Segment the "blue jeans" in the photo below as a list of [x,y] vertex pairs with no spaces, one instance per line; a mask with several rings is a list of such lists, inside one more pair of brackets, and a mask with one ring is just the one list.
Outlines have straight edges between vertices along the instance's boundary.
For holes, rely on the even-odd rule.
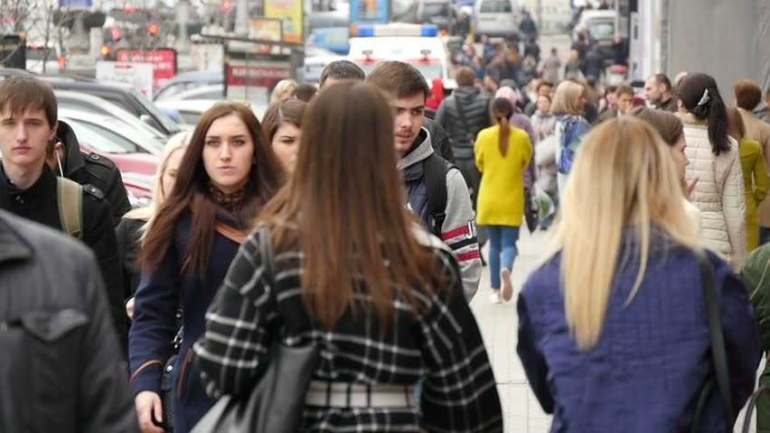
[[519,236],[519,227],[507,226],[487,226],[488,238],[490,246],[489,255],[489,260],[491,283],[491,288],[498,291],[501,287],[500,274],[502,267],[511,270],[513,266],[518,252],[516,246]]

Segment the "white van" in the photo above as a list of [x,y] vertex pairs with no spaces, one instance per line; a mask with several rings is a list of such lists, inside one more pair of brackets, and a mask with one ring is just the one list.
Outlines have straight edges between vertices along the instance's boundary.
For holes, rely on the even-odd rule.
[[516,0],[476,0],[474,5],[475,35],[477,39],[482,35],[486,35],[490,37],[518,38],[519,32],[520,15],[517,7]]

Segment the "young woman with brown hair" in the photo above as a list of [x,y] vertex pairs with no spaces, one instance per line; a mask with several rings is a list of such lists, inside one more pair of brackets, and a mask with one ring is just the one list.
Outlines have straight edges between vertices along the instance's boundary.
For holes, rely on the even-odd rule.
[[[195,347],[205,379],[217,395],[247,395],[263,374],[275,341],[291,346],[317,345],[321,355],[306,396],[302,431],[457,431],[502,432],[503,425],[494,376],[477,325],[465,299],[457,263],[445,246],[422,230],[418,222],[403,205],[403,190],[396,166],[392,111],[384,96],[370,84],[341,83],[323,90],[307,109],[296,170],[289,184],[259,217],[270,232],[274,261],[273,275],[265,276],[268,259],[262,257],[259,236],[252,234],[243,245],[207,315],[206,334]],[[415,386],[422,383],[422,394],[417,407]]]
[[268,109],[263,118],[262,126],[276,156],[287,173],[289,174],[293,173],[295,167],[302,132],[301,129],[302,121],[307,103],[300,100],[292,99],[286,101],[274,103]]
[[218,289],[239,246],[238,232],[248,231],[256,215],[280,187],[284,175],[259,123],[250,108],[240,103],[220,103],[208,110],[199,121],[180,166],[175,186],[160,208],[145,238],[141,257],[143,276],[136,293],[134,319],[129,338],[131,381],[139,421],[143,432],[163,433],[155,424],[170,416],[161,409],[160,393],[162,368],[173,352],[172,341],[177,333],[176,312],[182,310],[182,341],[173,375],[174,413],[174,433],[187,433],[214,403],[204,392],[197,366],[192,364],[192,345],[204,331],[204,312]]

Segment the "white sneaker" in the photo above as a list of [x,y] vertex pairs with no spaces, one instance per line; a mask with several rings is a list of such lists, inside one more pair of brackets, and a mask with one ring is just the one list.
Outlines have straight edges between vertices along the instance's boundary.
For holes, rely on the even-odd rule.
[[490,300],[492,304],[500,304],[503,302],[499,291],[493,291],[492,295],[490,295]]
[[509,268],[503,268],[500,275],[502,283],[502,287],[501,291],[503,300],[507,302],[510,300],[513,294],[513,290],[511,280],[511,274]]

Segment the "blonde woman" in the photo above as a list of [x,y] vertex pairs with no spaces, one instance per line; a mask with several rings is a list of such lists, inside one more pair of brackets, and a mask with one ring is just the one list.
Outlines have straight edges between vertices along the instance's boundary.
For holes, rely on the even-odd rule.
[[297,82],[291,79],[285,79],[278,82],[274,88],[270,100],[271,105],[276,103],[285,101],[291,98],[294,91],[298,86]]
[[[682,186],[670,150],[653,129],[640,119],[624,117],[603,123],[587,135],[568,184],[562,209],[564,217],[557,223],[546,260],[527,280],[518,301],[519,327],[518,351],[531,386],[545,411],[554,414],[552,432],[661,432],[690,431],[697,399],[705,382],[712,374],[709,329],[698,262],[692,250],[698,239],[683,206]],[[729,367],[733,408],[736,415],[751,393],[760,352],[759,337],[745,289],[726,262],[713,253],[708,253],[718,294]],[[698,432],[732,431],[725,424],[718,398],[710,398],[697,427]]]
[[117,243],[123,271],[124,293],[124,299],[129,300],[126,304],[127,314],[131,319],[133,313],[133,295],[139,284],[141,274],[141,270],[138,259],[141,237],[147,230],[149,223],[154,216],[156,211],[163,202],[173,187],[182,157],[191,137],[189,132],[181,132],[171,137],[165,147],[155,174],[152,201],[149,206],[135,209],[125,214],[116,229]]
[[564,81],[557,87],[550,113],[556,117],[555,135],[557,139],[556,158],[556,164],[558,171],[557,179],[560,199],[563,195],[564,188],[576,154],[584,135],[590,130],[591,126],[583,116],[586,102],[585,89],[582,85],[569,81]]

